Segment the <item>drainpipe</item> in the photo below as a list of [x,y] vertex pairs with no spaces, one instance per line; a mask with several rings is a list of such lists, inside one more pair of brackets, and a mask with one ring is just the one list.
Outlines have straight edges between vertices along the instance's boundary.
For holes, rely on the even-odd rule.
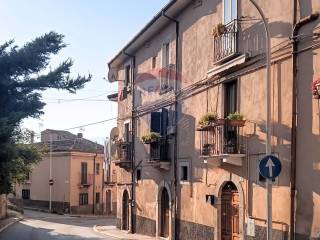
[[96,168],[95,170],[96,165],[96,161],[97,153],[95,153],[93,161],[94,162],[93,165],[93,205],[92,212],[94,216],[95,213],[95,172]]
[[293,40],[292,47],[292,64],[293,72],[292,95],[292,120],[291,139],[292,143],[291,150],[291,169],[290,180],[291,184],[290,191],[290,239],[293,240],[295,239],[295,210],[296,204],[295,200],[296,192],[296,175],[297,153],[297,149],[296,151],[297,143],[297,99],[298,95],[297,90],[297,82],[298,78],[297,74],[298,70],[298,65],[297,61],[298,55],[298,50],[299,40],[297,39],[300,29],[305,25],[319,18],[319,13],[312,14],[302,19],[298,23],[297,20],[298,0],[294,0],[293,7],[293,19],[292,42]]
[[176,73],[175,80],[175,125],[174,146],[174,164],[173,162],[174,168],[173,174],[174,176],[174,239],[178,239],[177,229],[178,223],[178,216],[177,209],[178,211],[177,202],[177,175],[178,147],[178,137],[177,139],[178,131],[178,103],[177,99],[178,95],[178,81],[179,73],[178,75],[179,69],[179,37],[180,39],[179,30],[179,21],[167,15],[166,15],[165,11],[162,11],[162,15],[166,18],[175,23],[176,27],[176,48],[175,65],[176,63],[175,69]]
[[132,66],[131,71],[131,84],[132,106],[131,127],[131,149],[130,147],[131,153],[130,155],[131,167],[131,215],[130,222],[131,220],[131,227],[130,231],[132,234],[135,233],[134,224],[134,216],[135,196],[135,191],[134,193],[135,187],[135,123],[134,108],[135,104],[134,79],[134,74],[136,62],[136,57],[133,55],[129,54],[124,51],[123,54],[131,58],[132,59],[131,66]]

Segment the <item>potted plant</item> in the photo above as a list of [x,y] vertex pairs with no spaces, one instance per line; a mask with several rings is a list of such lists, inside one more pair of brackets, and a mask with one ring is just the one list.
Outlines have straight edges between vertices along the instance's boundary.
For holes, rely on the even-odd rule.
[[236,112],[234,113],[230,113],[227,117],[228,122],[230,126],[237,127],[243,127],[245,124],[246,120],[244,120],[244,118],[243,114],[239,113],[240,112]]
[[213,27],[212,31],[212,35],[215,37],[216,37],[220,36],[226,32],[226,26],[224,24],[220,23],[218,24],[217,25]]
[[312,81],[311,88],[312,94],[314,99],[320,99],[320,79],[315,80],[313,83]]
[[147,134],[142,136],[141,139],[144,144],[150,144],[156,142],[160,140],[161,136],[159,133],[151,132]]
[[198,123],[199,123],[199,126],[206,126],[217,121],[218,118],[216,113],[207,113],[201,117]]

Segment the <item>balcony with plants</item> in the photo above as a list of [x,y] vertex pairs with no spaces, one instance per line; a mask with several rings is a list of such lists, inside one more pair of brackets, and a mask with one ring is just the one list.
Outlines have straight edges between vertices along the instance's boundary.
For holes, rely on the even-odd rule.
[[239,20],[235,19],[230,22],[226,24],[224,24],[220,23],[214,26],[212,32],[214,44],[214,62],[217,63],[223,62],[235,57],[239,55],[238,50],[238,21]]
[[219,166],[223,163],[227,163],[238,166],[242,166],[242,160],[245,156],[245,149],[241,132],[244,126],[246,121],[241,113],[235,112],[236,113],[229,114],[227,118],[218,118],[217,114],[213,113],[208,113],[202,116],[198,123],[197,130],[200,134],[200,157],[206,162],[210,161],[210,164],[214,166]]

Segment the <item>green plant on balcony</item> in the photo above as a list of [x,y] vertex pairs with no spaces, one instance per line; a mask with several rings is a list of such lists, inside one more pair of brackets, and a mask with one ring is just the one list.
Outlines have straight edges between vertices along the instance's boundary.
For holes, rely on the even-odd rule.
[[243,127],[245,124],[246,120],[244,119],[244,115],[239,112],[234,112],[236,113],[230,113],[227,117],[228,122],[230,126],[239,127]]
[[201,130],[202,130],[209,127],[213,127],[217,125],[222,125],[224,123],[224,119],[219,119],[216,113],[207,113],[201,117],[198,123],[198,129]]
[[219,23],[213,27],[212,31],[212,35],[215,37],[216,37],[220,36],[226,32],[226,26],[224,24],[220,23]]
[[161,136],[159,133],[151,132],[147,134],[146,134],[141,137],[142,142],[145,144],[150,144],[156,142],[158,142],[160,140]]

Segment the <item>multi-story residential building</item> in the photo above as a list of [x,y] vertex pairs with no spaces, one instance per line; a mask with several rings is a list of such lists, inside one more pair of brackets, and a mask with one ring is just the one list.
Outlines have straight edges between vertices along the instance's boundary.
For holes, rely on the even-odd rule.
[[30,174],[29,179],[23,184],[16,186],[15,190],[16,198],[22,198],[24,205],[36,207],[49,208],[50,194],[50,187],[49,183],[51,170],[53,184],[51,188],[52,211],[63,212],[69,212],[73,214],[99,214],[110,213],[109,208],[106,204],[109,200],[104,187],[105,180],[104,173],[104,148],[102,145],[95,143],[83,138],[81,133],[75,135],[66,131],[53,130],[47,129],[41,133],[41,142],[35,144],[45,148],[46,153],[41,161],[35,166]]
[[[266,239],[266,179],[258,173],[258,164],[265,154],[266,136],[266,44],[264,28],[259,14],[250,0],[171,0],[109,63],[109,81],[118,83],[119,94],[109,98],[118,102],[118,136],[113,142],[118,148],[112,158],[117,167],[117,210],[118,227],[135,232],[172,239]],[[320,237],[319,158],[319,98],[317,77],[320,73],[319,62],[319,22],[317,13],[320,9],[320,1],[303,1],[294,0],[270,1],[256,0],[267,17],[271,35],[272,63],[271,70],[272,102],[272,153],[281,159],[282,169],[280,176],[273,180],[273,223],[273,239],[314,239]],[[242,114],[246,121],[233,121],[240,120]]]

